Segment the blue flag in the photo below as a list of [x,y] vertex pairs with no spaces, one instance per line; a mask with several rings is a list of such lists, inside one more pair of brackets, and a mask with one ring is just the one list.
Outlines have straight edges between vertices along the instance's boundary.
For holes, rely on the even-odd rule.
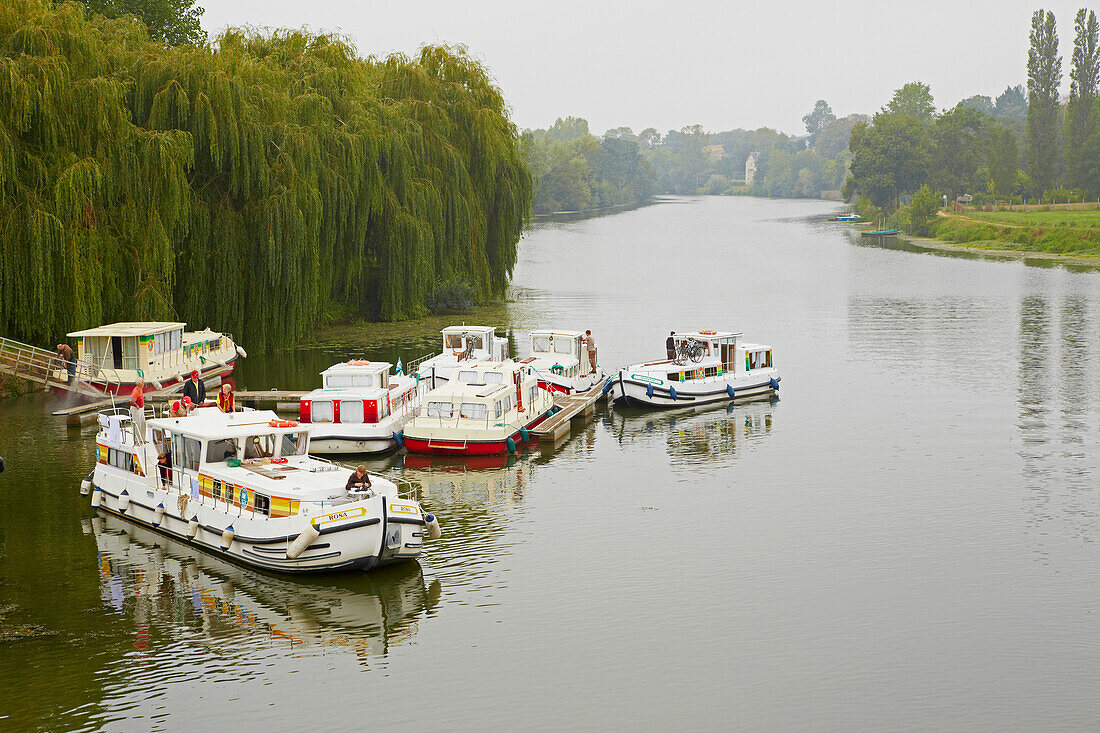
[[396,373],[399,375],[403,375],[403,368],[402,361],[399,357],[397,364],[396,365]]

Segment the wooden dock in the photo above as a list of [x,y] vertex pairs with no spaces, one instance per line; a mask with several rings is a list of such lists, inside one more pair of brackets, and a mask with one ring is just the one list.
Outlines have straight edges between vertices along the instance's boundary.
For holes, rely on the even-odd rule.
[[587,418],[594,414],[596,400],[604,395],[602,382],[586,392],[568,396],[559,394],[555,396],[555,404],[561,409],[531,431],[532,435],[541,439],[548,439],[555,444],[569,434],[573,418]]

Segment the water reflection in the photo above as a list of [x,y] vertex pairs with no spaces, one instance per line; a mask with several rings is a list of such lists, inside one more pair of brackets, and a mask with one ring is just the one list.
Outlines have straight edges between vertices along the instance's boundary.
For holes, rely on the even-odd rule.
[[230,656],[258,648],[346,650],[363,662],[386,655],[392,647],[408,641],[416,633],[418,623],[438,605],[441,593],[438,579],[427,586],[418,563],[404,563],[388,571],[321,582],[291,581],[256,573],[197,551],[189,546],[107,515],[87,520],[87,528],[95,537],[103,603],[116,614],[132,621],[132,648],[142,652],[178,641]]
[[511,454],[448,459],[409,454],[404,457],[403,478],[419,488],[419,496],[436,510],[446,507],[450,512],[472,509],[480,510],[493,505],[514,505],[520,503],[529,484],[533,463],[533,453],[527,452],[519,455]]
[[673,465],[689,466],[694,470],[710,470],[727,467],[740,454],[749,449],[772,433],[775,417],[779,408],[779,399],[767,401],[658,412],[614,409],[604,417],[606,425],[620,446],[636,446],[646,449],[656,443],[663,443]]

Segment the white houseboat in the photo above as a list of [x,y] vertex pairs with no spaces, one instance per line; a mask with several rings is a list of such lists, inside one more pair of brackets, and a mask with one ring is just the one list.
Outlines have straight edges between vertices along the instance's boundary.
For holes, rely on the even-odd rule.
[[[92,492],[92,506],[164,533],[200,549],[264,570],[293,573],[363,570],[419,556],[425,534],[437,536],[438,524],[413,498],[384,477],[370,474],[371,488],[347,490],[350,471],[308,455],[309,429],[269,411],[222,412],[211,407],[198,409],[186,418],[150,418],[146,436],[135,436],[128,414],[102,413],[97,441],[97,464],[81,489]],[[168,455],[170,466],[158,464],[158,454]]]
[[531,355],[521,362],[535,371],[541,387],[550,391],[569,395],[585,391],[605,380],[606,376],[599,366],[593,371],[590,363],[583,332],[562,330],[539,330],[531,333]]
[[555,410],[550,392],[538,386],[538,379],[528,366],[509,361],[458,367],[452,380],[425,395],[419,412],[406,426],[403,436],[406,449],[411,452],[450,455],[492,455],[515,451],[518,445],[531,439],[528,431],[540,423]]
[[455,368],[459,366],[463,367],[480,362],[501,362],[507,358],[507,339],[496,336],[494,328],[482,326],[451,326],[442,330],[443,348],[442,353],[423,360],[417,365],[415,374],[431,388],[444,384],[450,379]]
[[[184,331],[186,324],[174,322],[121,322],[66,334],[78,342],[74,355],[77,361],[76,376],[79,380],[105,392],[122,393],[132,390],[138,378],[144,379],[148,391],[185,381],[194,370],[204,378],[218,374],[227,374],[233,367],[238,356],[246,356],[244,349],[235,344],[230,335],[209,331]],[[64,374],[57,374],[58,379],[64,380]]]
[[311,426],[310,446],[312,452],[320,454],[375,453],[390,450],[398,445],[398,435],[406,423],[415,413],[420,403],[418,380],[412,377],[390,374],[391,363],[354,360],[332,366],[321,373],[322,387],[303,396],[300,400],[300,421]]
[[673,334],[676,351],[676,357],[632,365],[624,368],[613,377],[609,386],[615,403],[649,407],[685,407],[709,403],[769,397],[779,392],[780,375],[774,365],[772,346],[743,343],[741,333],[705,331]]

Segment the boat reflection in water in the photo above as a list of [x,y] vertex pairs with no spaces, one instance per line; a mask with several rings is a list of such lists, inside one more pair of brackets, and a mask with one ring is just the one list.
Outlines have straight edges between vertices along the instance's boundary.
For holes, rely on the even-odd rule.
[[325,581],[283,580],[234,565],[153,532],[111,516],[88,519],[85,528],[96,536],[103,601],[121,615],[132,603],[135,626],[135,648],[142,651],[150,646],[150,639],[182,639],[232,654],[250,647],[346,649],[363,660],[386,655],[390,649],[415,635],[419,621],[438,605],[441,591],[438,579],[426,587],[419,563],[404,563],[369,575],[335,578]]
[[663,440],[673,465],[688,464],[695,469],[721,467],[771,434],[779,403],[778,398],[770,401],[679,410],[673,412],[609,411],[605,417],[611,432],[622,446],[633,444],[645,447]]
[[443,458],[411,454],[405,456],[402,478],[420,488],[419,496],[432,506],[449,505],[519,504],[530,481],[530,473],[534,464],[532,451],[520,454]]

